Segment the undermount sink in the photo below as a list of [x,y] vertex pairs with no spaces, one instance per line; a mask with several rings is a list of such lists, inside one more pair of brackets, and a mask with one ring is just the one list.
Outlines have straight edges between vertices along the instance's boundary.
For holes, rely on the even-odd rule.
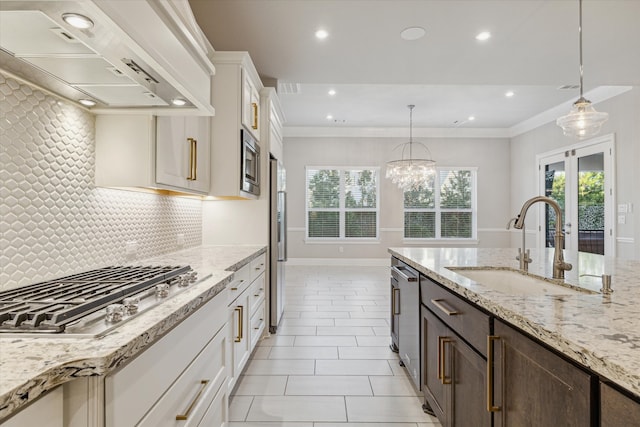
[[595,292],[585,289],[574,287],[564,283],[560,283],[538,276],[520,272],[519,270],[511,269],[502,269],[486,267],[448,267],[446,268],[458,274],[499,292],[512,295],[538,296],[553,295],[572,295],[595,294]]

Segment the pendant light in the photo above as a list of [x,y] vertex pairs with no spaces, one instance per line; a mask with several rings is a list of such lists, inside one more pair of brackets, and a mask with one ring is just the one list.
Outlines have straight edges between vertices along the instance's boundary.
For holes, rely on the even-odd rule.
[[[386,167],[386,178],[391,179],[400,189],[407,190],[415,189],[426,184],[428,180],[435,176],[436,168],[435,170],[436,162],[431,159],[413,158],[413,144],[422,146],[428,153],[431,158],[430,150],[423,144],[418,142],[414,142],[412,136],[412,116],[415,105],[408,105],[410,112],[410,135],[409,142],[400,145],[402,149],[401,159],[387,162]],[[409,155],[408,159],[403,158],[407,149]]]
[[580,139],[590,138],[596,135],[600,132],[602,126],[608,118],[608,113],[602,112],[597,112],[589,100],[585,99],[583,95],[583,59],[582,36],[582,0],[579,0],[579,53],[580,65],[579,69],[580,79],[580,98],[576,101],[568,114],[557,119],[556,124],[563,129],[564,135]]

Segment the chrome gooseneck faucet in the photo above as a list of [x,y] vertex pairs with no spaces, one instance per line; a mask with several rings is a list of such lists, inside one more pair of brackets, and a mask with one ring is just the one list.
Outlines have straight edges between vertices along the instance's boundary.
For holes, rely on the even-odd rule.
[[554,209],[556,216],[554,243],[553,278],[556,279],[564,279],[564,272],[572,269],[572,265],[565,262],[563,257],[564,235],[562,228],[562,213],[560,207],[556,201],[548,197],[542,196],[537,196],[525,201],[514,223],[514,228],[523,230],[526,213],[531,206],[537,202],[542,202],[548,204]]

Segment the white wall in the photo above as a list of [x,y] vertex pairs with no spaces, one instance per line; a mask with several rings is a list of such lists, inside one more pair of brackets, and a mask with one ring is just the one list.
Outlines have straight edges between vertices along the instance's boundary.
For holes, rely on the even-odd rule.
[[[110,265],[122,264],[135,258],[126,253],[127,242],[137,242],[137,260],[201,244],[201,200],[94,187],[95,156],[95,116],[86,110],[0,73],[0,177],[0,290],[39,282]],[[179,244],[178,235],[182,235],[183,243]]]
[[[397,187],[384,177],[384,163],[400,156],[400,150],[392,150],[399,144],[406,142],[405,138],[327,137],[286,137],[284,141],[285,165],[287,172],[289,258],[387,258],[387,247],[408,245],[402,241],[403,228],[402,193]],[[381,174],[380,197],[380,241],[376,243],[345,243],[331,244],[305,243],[305,166],[379,166]],[[456,139],[416,138],[429,148],[439,167],[478,167],[478,247],[503,247],[509,244],[509,234],[505,228],[510,212],[510,195],[509,190],[510,168],[509,140],[505,138],[472,138]],[[474,246],[469,243],[457,246]],[[441,242],[432,246],[443,246]]]
[[[617,240],[616,256],[624,258],[640,259],[640,87],[635,87],[629,91],[596,105],[597,111],[609,112],[609,118],[599,135],[614,133],[616,149],[616,187],[615,203],[633,203],[633,212],[626,214],[626,224],[616,224]],[[536,155],[575,144],[575,140],[565,137],[561,129],[552,122],[513,138],[511,142],[511,167],[510,186],[511,212],[517,213],[524,201],[538,193],[537,184]],[[513,234],[511,244],[517,247],[520,236]]]

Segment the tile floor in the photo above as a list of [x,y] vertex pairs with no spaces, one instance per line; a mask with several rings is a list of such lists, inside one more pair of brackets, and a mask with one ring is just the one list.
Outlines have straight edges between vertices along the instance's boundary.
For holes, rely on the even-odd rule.
[[389,272],[388,267],[288,266],[286,272],[286,304],[282,321],[277,333],[260,341],[237,385],[230,404],[230,427],[432,427],[441,426],[436,419],[422,412],[422,398],[398,363],[398,356],[389,349]]

